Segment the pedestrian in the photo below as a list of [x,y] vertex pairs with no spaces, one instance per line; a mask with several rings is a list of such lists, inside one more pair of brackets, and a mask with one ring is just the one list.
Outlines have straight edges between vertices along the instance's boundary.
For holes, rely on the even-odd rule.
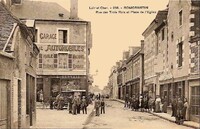
[[50,96],[50,109],[53,110],[53,104],[54,100],[53,96]]
[[158,95],[156,98],[155,105],[155,111],[156,113],[160,113],[162,111],[160,109],[161,99]]
[[72,104],[73,106],[72,99],[72,95],[70,95],[68,99],[69,110],[69,114],[73,113],[72,112]]
[[124,100],[125,98],[125,101],[124,108],[128,107],[128,94],[126,94]]
[[180,99],[182,98],[178,98],[177,104],[177,108],[176,121],[175,122],[180,125],[181,124],[183,123],[183,109],[184,105],[182,100]]
[[101,107],[101,115],[102,113],[105,114],[105,103],[104,98],[102,98],[100,103]]
[[184,98],[184,102],[183,113],[183,117],[184,121],[185,121],[189,120],[188,115],[189,110],[188,109],[189,105],[188,104],[187,98]]
[[131,101],[131,108],[133,112],[134,110],[134,106],[135,96],[133,94]]
[[39,93],[39,99],[43,108],[44,108],[44,98],[42,88]]
[[61,94],[59,100],[59,107],[60,105],[59,109],[62,110],[63,110],[64,104],[64,98],[63,94]]
[[142,95],[142,93],[139,98],[139,107],[141,112],[145,111],[144,110],[144,99]]
[[162,110],[162,112],[167,113],[167,97],[165,96],[162,103],[163,103]]
[[177,100],[175,96],[174,95],[172,102],[172,113],[171,117],[175,117],[176,116],[177,108]]
[[81,104],[81,108],[83,112],[83,114],[87,114],[87,106],[88,106],[85,96],[83,96],[82,99]]
[[81,99],[80,94],[77,98],[77,114],[80,114],[81,106]]
[[153,100],[151,96],[150,95],[148,103],[149,111],[149,112],[153,111]]
[[72,114],[75,115],[77,114],[77,97],[75,95],[72,101],[73,105],[72,103]]
[[100,97],[96,96],[94,104],[95,112],[96,112],[96,116],[99,116],[100,115],[99,111],[100,103],[99,98]]
[[144,100],[144,107],[145,111],[148,111],[149,109],[149,103],[148,105],[149,100],[148,95],[145,95]]
[[135,100],[135,110],[138,111],[139,109],[139,97],[137,96]]

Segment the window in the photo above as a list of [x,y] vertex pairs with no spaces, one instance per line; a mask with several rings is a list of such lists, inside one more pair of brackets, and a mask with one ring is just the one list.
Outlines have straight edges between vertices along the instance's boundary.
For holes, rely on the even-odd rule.
[[58,54],[59,64],[59,68],[64,69],[68,68],[67,63],[68,65],[68,54],[66,53],[60,53]]
[[164,40],[165,36],[165,29],[162,29],[162,42]]
[[70,69],[73,68],[73,58],[72,54],[69,54],[69,59],[68,60],[69,64],[68,65]]
[[196,87],[192,87],[191,100],[191,109],[192,115],[200,116],[200,109],[199,111],[200,105],[200,86],[194,86]]
[[178,45],[178,67],[181,67],[182,66],[183,58],[183,42],[180,42]]
[[64,53],[59,53],[58,56],[59,64],[59,68],[64,69],[68,69],[66,68],[72,69],[73,67],[73,55],[72,54]]
[[39,60],[38,64],[39,66],[37,67],[42,68],[43,67],[43,63],[42,54],[39,54]]
[[179,25],[181,26],[183,21],[181,20],[183,20],[182,15],[182,9],[179,13]]
[[68,30],[58,30],[58,37],[59,35],[58,39],[59,41],[57,42],[64,44],[68,43]]

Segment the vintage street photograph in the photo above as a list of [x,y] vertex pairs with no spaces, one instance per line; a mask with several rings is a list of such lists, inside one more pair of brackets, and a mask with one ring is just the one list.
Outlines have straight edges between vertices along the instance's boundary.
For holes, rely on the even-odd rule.
[[200,129],[200,0],[0,0],[0,129]]

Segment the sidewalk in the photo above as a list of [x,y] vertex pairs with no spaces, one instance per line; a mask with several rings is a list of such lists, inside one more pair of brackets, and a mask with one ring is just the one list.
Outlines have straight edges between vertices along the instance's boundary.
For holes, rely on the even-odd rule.
[[[171,115],[166,113],[162,113],[148,112],[151,114],[161,118],[167,120],[171,122],[175,122],[175,117],[171,117]],[[200,129],[200,124],[196,122],[190,121],[184,121],[183,125],[189,127],[195,128],[196,129]],[[124,100],[116,99],[112,99],[110,100],[117,101],[124,104],[126,102]]]

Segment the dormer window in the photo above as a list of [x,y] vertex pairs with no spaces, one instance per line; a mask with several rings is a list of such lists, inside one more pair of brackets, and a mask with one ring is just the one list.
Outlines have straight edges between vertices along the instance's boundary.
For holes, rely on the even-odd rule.
[[22,2],[22,0],[12,0],[12,4],[21,4]]

